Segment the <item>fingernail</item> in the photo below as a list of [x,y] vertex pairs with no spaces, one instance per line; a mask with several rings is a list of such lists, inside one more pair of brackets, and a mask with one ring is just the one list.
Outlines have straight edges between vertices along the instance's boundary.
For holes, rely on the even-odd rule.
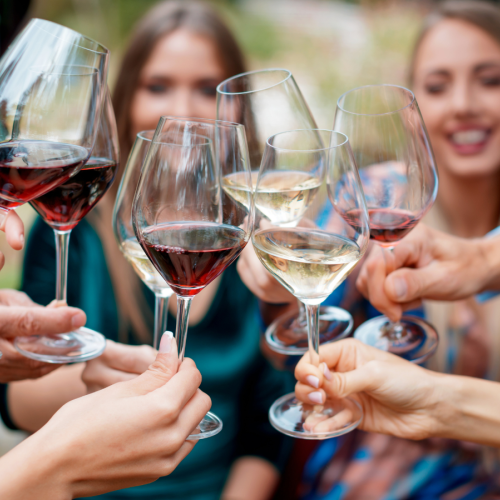
[[319,381],[318,377],[312,375],[308,375],[306,378],[307,383],[313,387],[315,388],[319,388]]
[[316,404],[322,404],[323,402],[323,396],[321,392],[320,391],[316,391],[309,394],[308,397],[310,400],[312,402]]
[[165,331],[162,336],[159,348],[159,352],[162,353],[170,353],[172,344],[173,334],[173,333],[169,331]]
[[72,321],[71,319],[72,324],[72,328],[75,329],[79,328],[85,325],[86,320],[86,316],[82,312],[78,312],[72,316]]
[[331,373],[326,363],[322,363],[323,365],[323,371],[326,379],[328,380],[332,380],[333,378]]
[[401,278],[397,277],[393,278],[393,285],[395,294],[398,299],[402,299],[406,296],[407,292],[407,287],[406,282],[405,280]]

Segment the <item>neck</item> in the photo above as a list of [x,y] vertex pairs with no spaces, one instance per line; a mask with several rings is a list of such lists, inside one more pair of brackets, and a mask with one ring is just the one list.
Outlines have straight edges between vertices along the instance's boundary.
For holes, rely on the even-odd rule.
[[500,214],[500,172],[492,176],[486,176],[474,178],[467,178],[456,176],[447,172],[440,172],[440,181],[439,192],[437,200],[445,218],[450,226],[451,233],[464,238],[481,237],[498,225]]

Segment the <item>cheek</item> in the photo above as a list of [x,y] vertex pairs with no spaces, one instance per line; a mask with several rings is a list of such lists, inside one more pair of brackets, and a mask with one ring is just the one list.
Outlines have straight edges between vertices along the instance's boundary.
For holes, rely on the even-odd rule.
[[158,98],[148,92],[146,92],[139,90],[135,95],[131,107],[131,123],[134,134],[143,130],[155,129],[161,116],[167,114],[168,103],[166,97]]

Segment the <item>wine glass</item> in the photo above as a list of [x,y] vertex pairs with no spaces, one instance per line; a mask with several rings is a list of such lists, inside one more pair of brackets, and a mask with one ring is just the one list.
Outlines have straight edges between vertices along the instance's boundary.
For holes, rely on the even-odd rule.
[[48,21],[33,19],[12,43],[0,61],[0,218],[7,217],[8,211],[49,191],[64,182],[81,168],[90,155],[94,142],[106,78],[109,51],[104,47],[72,30]]
[[[71,232],[104,195],[114,180],[119,159],[117,129],[113,108],[108,92],[105,99],[99,122],[96,141],[91,156],[79,171],[62,184],[43,195],[30,202],[32,206],[49,226],[54,230],[57,256],[56,265],[56,300],[67,303],[68,246]],[[65,363],[89,360],[100,355],[106,347],[104,335],[87,328],[80,328],[69,333],[46,336],[35,336],[17,337],[14,344],[18,351],[29,358],[52,363]]]
[[[243,124],[246,129],[251,164],[253,189],[255,186],[267,138],[277,133],[293,129],[309,129],[318,127],[290,71],[283,69],[270,69],[240,74],[226,80],[217,87],[217,118]],[[297,208],[286,215],[279,210],[265,213],[273,222],[285,226],[294,226],[306,209],[314,203],[318,187],[307,178],[284,175],[278,171],[266,178],[267,188],[270,193],[285,193]],[[307,351],[307,319],[304,307],[299,300],[299,313],[292,311],[277,318],[267,329],[265,333],[266,340],[273,351],[289,355],[301,355]],[[341,308],[323,305],[320,309],[320,343],[324,344],[345,337],[351,332],[353,324],[352,316]],[[237,195],[242,189],[238,184],[238,176],[226,179],[227,192]],[[285,218],[274,220],[273,216]]]
[[[319,306],[345,279],[363,256],[369,241],[369,223],[361,185],[347,137],[343,134],[327,130],[307,129],[283,132],[270,137],[264,153],[255,191],[255,212],[252,242],[258,258],[266,268],[289,291],[305,305],[307,314],[309,351],[310,359],[315,366],[319,366]],[[307,439],[325,439],[345,434],[358,426],[362,418],[362,409],[356,401],[349,399],[328,400],[322,404],[307,405],[298,401],[293,393],[279,398],[270,408],[270,419],[273,426],[287,435]],[[282,211],[282,217],[295,208],[288,197],[280,193],[270,195],[267,190],[267,179],[277,172],[285,172],[289,175],[306,176],[316,179],[317,189],[331,215],[327,225],[323,228],[314,223],[314,212],[310,209],[305,211],[296,227],[284,227],[267,216],[266,211],[258,208],[259,204],[266,205],[271,202],[274,210]],[[334,425],[329,431],[311,430],[313,426],[327,419]],[[354,210],[358,213],[355,224],[340,215]],[[340,192],[336,189],[340,182],[345,188]]]
[[[371,238],[381,246],[391,249],[412,229],[431,207],[436,197],[438,186],[438,180],[435,162],[425,126],[416,100],[411,90],[393,85],[372,85],[354,89],[342,95],[338,100],[334,126],[335,130],[345,133],[349,138],[362,183],[369,213]],[[393,323],[384,316],[380,316],[366,322],[357,329],[354,336],[362,341],[393,353],[415,363],[422,363],[436,350],[438,343],[437,331],[430,324],[418,317],[404,316],[398,323]],[[347,218],[356,219],[357,213],[345,213]]]
[[153,347],[158,350],[158,342],[167,327],[167,313],[168,299],[172,296],[173,292],[146,255],[135,235],[132,219],[132,205],[145,157],[149,149],[154,132],[154,130],[138,132],[133,146],[130,152],[119,189],[113,212],[113,227],[116,239],[123,254],[143,282],[155,295],[155,311]]
[[[177,295],[177,314],[176,335],[180,361],[183,361],[191,300],[235,261],[249,240],[252,228],[253,210],[251,180],[245,131],[242,125],[222,121],[169,117],[161,117],[145,160],[135,196],[132,210],[135,233],[144,251],[157,270]],[[210,411],[188,439],[201,439],[216,435],[222,428],[222,421]],[[248,189],[242,196],[244,202],[237,202],[222,189],[221,178],[231,174],[241,174],[240,182],[246,182]]]

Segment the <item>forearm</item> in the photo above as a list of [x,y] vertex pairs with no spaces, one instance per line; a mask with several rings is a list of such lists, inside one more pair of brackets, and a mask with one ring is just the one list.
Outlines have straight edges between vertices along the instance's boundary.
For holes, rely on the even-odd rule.
[[500,448],[500,383],[475,378],[452,375],[440,375],[440,380],[436,381],[438,405],[433,409],[433,417],[436,422],[434,435],[460,440],[464,440]]
[[222,495],[222,500],[267,500],[271,498],[277,486],[279,479],[279,474],[277,469],[268,461],[255,456],[244,456],[235,461],[231,469],[230,474]]
[[27,380],[9,384],[7,400],[10,416],[18,428],[31,432],[35,432],[48,422],[58,409],[68,402],[86,394],[86,388],[80,377],[85,364],[81,363],[63,367],[45,376],[35,380]]
[[478,283],[479,291],[492,290],[500,290],[500,236],[489,238],[484,238],[476,240],[478,249],[478,265],[483,266],[485,271],[482,274],[478,273],[482,277],[480,283]]
[[66,477],[66,470],[64,466],[64,450],[60,443],[51,443],[43,440],[35,433],[9,452],[0,459],[0,498],[12,500],[29,500],[33,499],[42,500],[69,500],[73,498],[70,481]]

